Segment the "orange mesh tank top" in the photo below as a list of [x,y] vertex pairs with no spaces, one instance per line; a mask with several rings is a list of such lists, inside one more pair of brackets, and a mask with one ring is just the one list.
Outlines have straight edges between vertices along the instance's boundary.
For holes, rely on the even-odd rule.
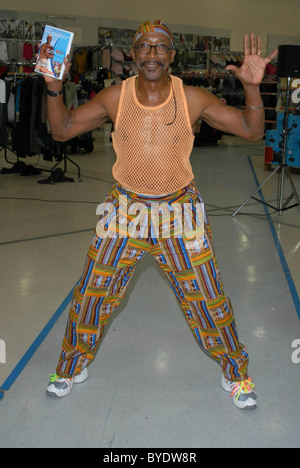
[[168,98],[164,103],[156,107],[145,107],[137,100],[135,83],[136,75],[122,82],[122,86],[118,111],[114,130],[112,134],[112,140],[117,159],[113,167],[113,175],[116,181],[129,190],[146,195],[163,195],[175,192],[189,184],[194,177],[190,162],[190,155],[193,147],[194,137],[188,111],[182,80],[177,77],[171,76],[172,81]]

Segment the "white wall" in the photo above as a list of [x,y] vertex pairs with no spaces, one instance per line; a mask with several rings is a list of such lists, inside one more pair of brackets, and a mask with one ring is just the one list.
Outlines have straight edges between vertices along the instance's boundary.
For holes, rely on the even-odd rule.
[[[151,0],[147,2],[139,0],[70,0],[51,0],[51,2],[44,2],[37,0],[1,0],[0,18],[4,13],[15,14],[18,19],[34,19],[31,15],[43,22],[48,14],[63,15],[75,18],[71,20],[62,19],[62,25],[83,26],[84,43],[97,43],[97,26],[134,27],[146,19],[161,18],[174,29],[175,25],[185,25],[188,32],[194,32],[193,28],[201,27],[231,30],[231,50],[242,50],[243,34],[253,31],[262,36],[264,47],[266,48],[268,34],[281,36],[300,37],[299,21],[300,17],[300,0]],[[112,24],[107,24],[109,18]],[[25,12],[28,18],[24,18]]]

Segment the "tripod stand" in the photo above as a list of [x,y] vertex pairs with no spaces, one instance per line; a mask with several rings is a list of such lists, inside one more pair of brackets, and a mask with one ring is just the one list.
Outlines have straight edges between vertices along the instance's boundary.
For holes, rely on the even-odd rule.
[[[290,86],[291,78],[287,77],[287,82],[286,99],[284,116],[283,123],[283,139],[282,160],[275,169],[267,178],[248,198],[235,212],[232,216],[233,217],[242,209],[251,198],[270,207],[276,211],[281,216],[284,211],[292,208],[296,206],[300,207],[300,200],[291,176],[289,172],[287,162],[286,164],[287,158],[288,136],[291,130],[288,127],[288,122],[290,98]],[[260,199],[255,198],[254,196],[277,172],[280,177],[278,179],[278,183],[277,206],[273,206],[265,202]],[[285,176],[287,176],[291,186],[292,192],[285,202],[283,201]],[[287,206],[290,202],[295,196],[296,202],[293,206]]]

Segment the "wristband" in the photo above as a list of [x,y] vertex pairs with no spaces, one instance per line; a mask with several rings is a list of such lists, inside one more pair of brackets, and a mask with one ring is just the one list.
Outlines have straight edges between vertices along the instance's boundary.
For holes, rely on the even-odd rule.
[[62,89],[58,92],[54,92],[49,90],[48,88],[47,90],[47,94],[51,97],[56,97],[62,94],[63,93],[63,89]]
[[260,104],[262,105],[255,107],[256,106],[252,106],[248,104],[245,102],[245,105],[249,108],[253,110],[258,110],[264,107],[264,104]]

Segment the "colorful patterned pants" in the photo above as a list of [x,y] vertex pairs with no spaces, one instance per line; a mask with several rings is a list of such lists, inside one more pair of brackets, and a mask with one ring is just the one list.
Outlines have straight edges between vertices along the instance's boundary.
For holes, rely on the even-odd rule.
[[[152,255],[170,283],[187,320],[193,334],[203,351],[220,365],[226,378],[237,381],[247,379],[248,354],[245,347],[239,342],[232,308],[229,298],[224,295],[220,274],[213,249],[211,231],[201,197],[192,182],[189,186],[171,195],[158,198],[139,195],[128,191],[116,184],[107,196],[101,210],[102,227],[97,228],[88,252],[83,275],[80,282],[75,288],[60,357],[56,372],[60,377],[69,377],[80,373],[94,358],[102,338],[105,327],[113,312],[123,299],[137,263],[148,253]],[[177,212],[179,207],[189,207],[185,230],[179,231],[180,219]],[[111,227],[117,219],[117,234]],[[154,210],[160,205],[160,213]],[[126,199],[127,206],[123,207]]]

